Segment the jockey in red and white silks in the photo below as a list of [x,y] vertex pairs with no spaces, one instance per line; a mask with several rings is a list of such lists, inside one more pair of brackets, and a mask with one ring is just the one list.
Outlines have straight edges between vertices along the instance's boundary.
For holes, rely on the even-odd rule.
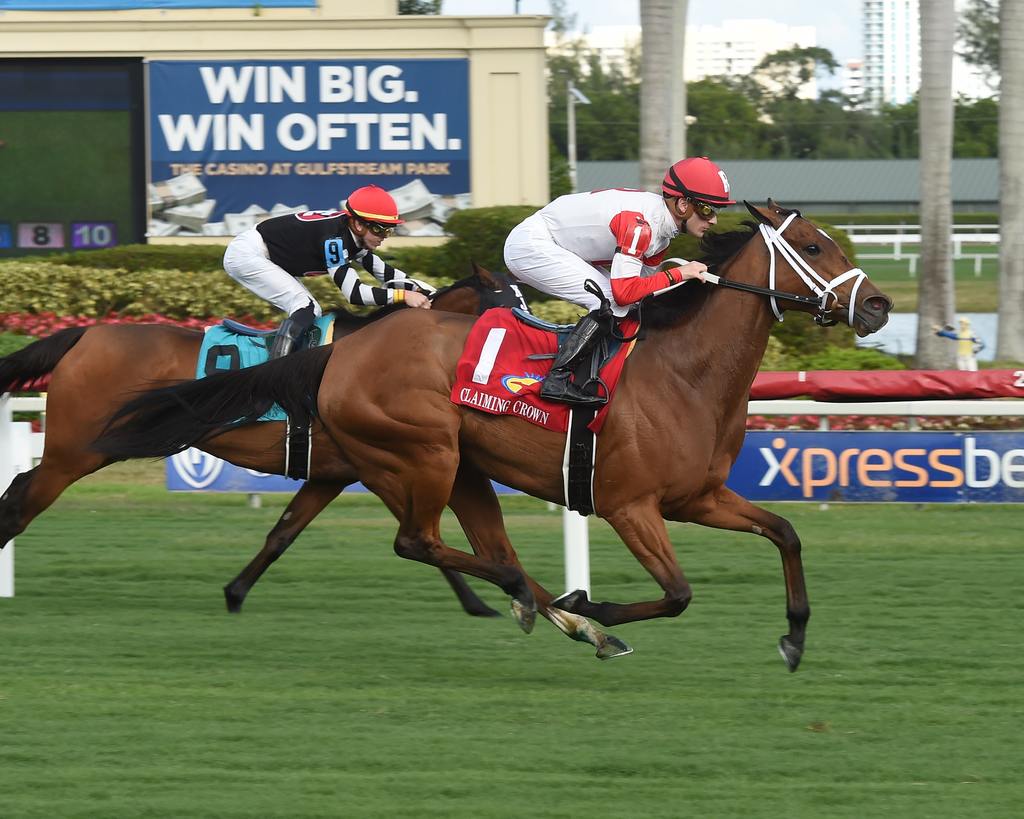
[[[561,196],[514,228],[505,242],[504,257],[509,271],[522,282],[541,291],[594,311],[600,306],[599,299],[583,287],[588,278],[601,286],[616,316],[624,316],[633,305],[654,292],[689,279],[702,279],[707,267],[698,261],[657,272],[670,242],[681,230],[700,238],[717,220],[717,208],[736,203],[729,197],[729,183],[724,173],[710,159],[700,157],[680,160],[667,170],[660,194],[624,189],[609,189]],[[600,326],[593,315],[583,316],[559,354],[542,390],[543,397],[587,405],[603,403],[600,398],[582,394],[570,380],[569,367],[596,342]]]

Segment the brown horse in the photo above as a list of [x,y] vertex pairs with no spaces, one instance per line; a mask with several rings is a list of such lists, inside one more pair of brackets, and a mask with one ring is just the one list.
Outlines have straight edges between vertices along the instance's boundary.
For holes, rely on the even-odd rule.
[[[43,458],[37,468],[18,476],[0,500],[0,546],[22,532],[34,518],[46,509],[70,484],[112,462],[88,448],[114,410],[132,395],[159,382],[192,380],[204,333],[165,325],[129,325],[125,324],[63,330],[0,360],[0,393],[17,390],[46,375],[50,375],[47,409],[48,423]],[[313,445],[318,453],[320,480],[309,480],[298,492],[267,537],[263,550],[223,589],[229,610],[239,612],[246,595],[261,574],[349,483],[330,480],[330,442],[321,434]],[[433,309],[476,315],[491,307],[524,305],[519,291],[507,277],[474,266],[474,274],[436,292],[432,297]],[[266,472],[283,474],[284,421],[251,427],[244,436],[234,436],[209,451],[236,464]],[[334,338],[344,337],[395,311],[389,307],[361,317],[340,309],[335,311]],[[497,614],[473,593],[459,574],[443,572],[468,614],[491,617]]]
[[[548,501],[564,503],[562,475],[563,436],[512,417],[494,416],[453,404],[449,399],[457,363],[472,322],[462,317],[413,311],[393,316],[332,346],[251,369],[151,393],[125,405],[95,446],[109,458],[169,455],[199,441],[219,448],[221,440],[245,432],[235,424],[260,415],[274,401],[291,410],[315,404],[324,427],[341,452],[351,480],[359,479],[381,497],[400,523],[394,549],[400,556],[482,577],[507,591],[528,627],[535,602],[547,617],[568,612],[608,625],[683,613],[691,599],[691,589],[668,538],[664,519],[758,534],[776,544],[782,559],[789,629],[779,648],[791,671],[801,662],[810,610],[804,582],[799,538],[786,520],[745,500],[724,485],[744,438],[747,397],[775,319],[785,308],[813,313],[822,325],[843,317],[862,337],[883,327],[892,304],[845,256],[839,246],[811,223],[770,201],[765,209],[746,204],[758,221],[750,229],[705,237],[706,259],[721,276],[720,287],[691,283],[644,306],[646,336],[629,357],[597,446],[594,505],[663,590],[661,599],[631,603],[593,602],[580,590],[556,600],[523,571],[506,534],[489,477]],[[447,503],[454,509],[477,555],[451,549],[440,539],[440,514]]]

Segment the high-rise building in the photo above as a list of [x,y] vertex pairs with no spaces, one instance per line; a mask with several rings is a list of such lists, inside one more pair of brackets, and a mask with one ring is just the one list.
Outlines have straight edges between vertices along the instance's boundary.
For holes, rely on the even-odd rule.
[[863,100],[865,90],[864,79],[864,61],[857,59],[846,60],[842,70],[842,84],[841,91],[854,105]]
[[863,0],[864,70],[864,89],[867,102],[875,107],[885,104],[905,104],[916,94],[920,85],[919,0]]
[[[765,19],[748,19],[744,20],[724,20],[721,26],[709,25],[687,26],[684,54],[684,75],[689,82],[715,76],[748,76],[766,55],[779,51],[799,47],[813,47],[817,45],[817,34],[815,26],[792,26]],[[798,96],[809,99],[817,96],[817,83],[813,78],[800,86]]]
[[[748,76],[765,56],[774,52],[795,47],[812,47],[817,45],[817,32],[815,26],[791,26],[764,19],[725,20],[721,26],[705,25],[686,27],[684,55],[684,75],[688,83],[715,76]],[[630,50],[639,46],[641,31],[639,26],[597,26],[581,37],[587,47],[599,50],[605,65],[624,66]],[[800,86],[798,96],[813,99],[817,93],[817,82],[813,79]],[[547,40],[549,48],[555,47],[556,37],[548,31]]]

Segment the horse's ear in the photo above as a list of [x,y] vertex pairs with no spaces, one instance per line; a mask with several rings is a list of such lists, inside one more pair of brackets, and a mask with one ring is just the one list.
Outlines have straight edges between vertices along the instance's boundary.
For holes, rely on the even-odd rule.
[[802,215],[798,209],[789,209],[769,197],[767,203],[769,210],[773,211],[781,218],[794,213],[799,217]]
[[[744,199],[743,203],[752,216],[760,222],[765,224],[772,225],[773,221],[767,213],[750,202]],[[773,206],[773,202],[769,197],[768,203],[768,207],[770,210]]]
[[491,289],[500,289],[500,284],[494,277],[492,273],[474,261],[471,261],[474,273],[478,279]]

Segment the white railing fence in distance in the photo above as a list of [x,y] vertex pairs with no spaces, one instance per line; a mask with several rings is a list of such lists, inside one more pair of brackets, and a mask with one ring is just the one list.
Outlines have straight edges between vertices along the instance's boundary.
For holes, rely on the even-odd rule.
[[[13,412],[45,413],[45,397],[35,398],[11,398],[4,394],[0,398],[0,491],[5,492],[17,474],[30,470],[42,454],[43,434],[33,432],[29,421],[12,421]],[[12,539],[0,551],[0,597],[14,597],[14,543]]]

